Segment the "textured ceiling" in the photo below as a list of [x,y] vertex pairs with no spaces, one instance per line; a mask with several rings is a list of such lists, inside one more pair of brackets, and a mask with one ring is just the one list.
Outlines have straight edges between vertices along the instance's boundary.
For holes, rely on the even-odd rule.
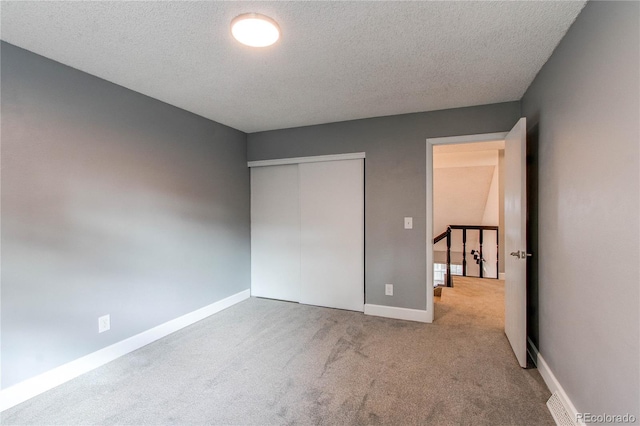
[[[2,2],[1,38],[10,43],[232,127],[250,132],[354,119],[518,100],[581,10],[585,2],[483,2],[97,2]],[[232,18],[244,12],[259,12],[278,20],[284,36],[276,45],[260,50],[239,45],[230,36],[229,24]]]

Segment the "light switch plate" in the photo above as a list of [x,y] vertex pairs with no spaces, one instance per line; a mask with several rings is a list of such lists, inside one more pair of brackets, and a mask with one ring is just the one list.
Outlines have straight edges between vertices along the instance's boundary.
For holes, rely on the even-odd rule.
[[405,217],[404,220],[404,229],[413,229],[413,218],[411,217]]

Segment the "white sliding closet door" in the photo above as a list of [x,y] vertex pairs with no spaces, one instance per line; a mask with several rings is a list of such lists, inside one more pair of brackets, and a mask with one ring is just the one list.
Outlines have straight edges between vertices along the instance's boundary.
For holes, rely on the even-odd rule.
[[299,301],[300,297],[300,208],[298,174],[298,164],[251,168],[251,292],[253,296],[292,301]]
[[364,165],[362,159],[353,160],[330,161],[299,164],[301,253],[300,262],[300,303],[359,311],[364,310]]

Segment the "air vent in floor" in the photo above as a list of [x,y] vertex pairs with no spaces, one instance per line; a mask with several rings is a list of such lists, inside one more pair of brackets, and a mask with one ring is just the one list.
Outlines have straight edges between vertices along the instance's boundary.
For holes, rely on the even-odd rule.
[[573,420],[566,408],[557,392],[554,392],[546,403],[555,421],[558,426],[576,426],[577,423]]

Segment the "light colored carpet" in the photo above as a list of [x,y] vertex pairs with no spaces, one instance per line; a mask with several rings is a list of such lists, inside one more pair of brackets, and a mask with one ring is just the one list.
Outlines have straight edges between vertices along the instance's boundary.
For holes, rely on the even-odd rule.
[[471,277],[453,276],[453,287],[442,287],[441,297],[436,306],[437,323],[442,325],[446,324],[479,328],[504,332],[504,280],[490,279],[482,279]]
[[523,425],[554,424],[545,404],[550,395],[536,369],[520,369],[502,331],[502,282],[495,280],[471,280],[465,283],[456,279],[454,289],[446,289],[436,305],[437,319],[433,325],[366,316],[359,313],[252,298],[4,412],[0,419],[3,424],[89,425],[131,424],[291,425],[412,424],[447,425]]

